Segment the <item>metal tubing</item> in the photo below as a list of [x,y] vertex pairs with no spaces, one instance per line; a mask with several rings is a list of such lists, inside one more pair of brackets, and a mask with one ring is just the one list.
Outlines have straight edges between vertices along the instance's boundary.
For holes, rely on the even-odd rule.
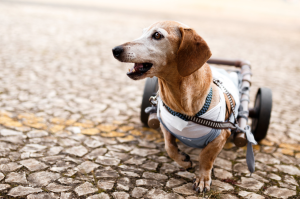
[[[246,100],[242,100],[240,106],[241,106],[244,113],[243,115],[247,118],[248,118],[249,114],[249,106],[248,108],[249,102],[250,87],[251,79],[251,70],[250,65],[246,64],[245,64],[241,66],[241,73],[243,78],[242,81],[242,88],[248,88],[246,91],[245,89],[241,96],[241,99],[245,99]],[[235,142],[236,146],[241,147],[245,146],[247,143],[247,139],[245,133],[244,133],[240,132],[242,133],[237,133],[234,139],[234,144]],[[240,117],[238,121],[239,123],[240,128],[245,129],[245,128],[248,124],[247,123],[247,119],[244,118],[245,117]]]
[[227,59],[211,58],[207,61],[207,63],[212,64],[224,65],[233,66],[240,68],[244,65],[249,65],[250,67],[250,63],[247,61],[241,60]]
[[[250,62],[242,60],[221,59],[217,58],[210,58],[207,62],[207,63],[212,64],[223,65],[234,66],[240,68],[241,68],[241,75],[243,76],[242,83],[242,88],[247,87],[245,88],[250,88],[251,82],[251,73]],[[241,99],[245,99],[246,100],[242,100],[240,105],[245,112],[244,116],[248,118],[249,114],[249,106],[248,108],[249,102],[249,89],[248,89],[241,95]],[[234,138],[234,142],[236,146],[241,147],[245,146],[247,143],[247,139],[245,133],[241,132],[237,133]],[[242,117],[238,120],[240,128],[245,129],[245,128],[248,124],[247,123],[247,119],[246,119]]]

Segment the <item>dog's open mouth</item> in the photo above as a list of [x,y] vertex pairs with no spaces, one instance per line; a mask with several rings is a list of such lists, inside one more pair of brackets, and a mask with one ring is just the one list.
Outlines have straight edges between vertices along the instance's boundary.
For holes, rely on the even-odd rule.
[[129,73],[128,71],[127,74],[129,77],[138,75],[139,76],[143,75],[145,73],[149,70],[150,70],[153,65],[152,63],[135,63],[133,68],[129,69]]

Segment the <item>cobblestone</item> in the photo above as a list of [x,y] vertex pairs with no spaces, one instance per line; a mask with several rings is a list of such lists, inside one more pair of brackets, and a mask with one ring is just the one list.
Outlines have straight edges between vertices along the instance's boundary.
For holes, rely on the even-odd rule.
[[[132,81],[126,75],[125,63],[116,62],[111,54],[111,49],[115,46],[138,37],[142,28],[154,22],[167,18],[179,20],[193,27],[206,39],[215,57],[236,58],[249,59],[252,64],[253,80],[250,95],[252,108],[257,87],[270,87],[273,92],[273,108],[270,127],[267,137],[254,147],[256,163],[256,171],[250,176],[246,164],[246,148],[236,148],[230,138],[214,163],[214,174],[212,178],[212,189],[205,195],[211,198],[282,198],[295,197],[299,194],[300,166],[300,117],[299,100],[294,99],[300,91],[299,83],[300,41],[294,19],[283,14],[274,17],[269,10],[283,11],[289,1],[274,2],[268,5],[268,17],[263,16],[255,9],[265,7],[255,2],[246,2],[253,17],[249,18],[249,11],[242,12],[239,8],[232,12],[221,1],[219,7],[225,10],[217,15],[211,15],[217,6],[201,1],[195,7],[191,0],[187,0],[182,4],[173,3],[174,9],[161,10],[156,6],[154,10],[138,3],[120,2],[111,6],[109,2],[89,1],[45,1],[35,0],[36,3],[24,1],[0,1],[0,69],[0,195],[32,199],[39,198],[59,198],[64,199],[81,198],[126,199],[124,198],[189,199],[202,198],[202,194],[197,194],[191,188],[194,177],[199,171],[198,166],[194,167],[193,172],[182,171],[178,164],[169,158],[164,148],[163,137],[161,131],[145,128],[140,121],[140,110],[144,81]],[[193,162],[197,165],[200,150],[187,147],[178,142],[179,147],[188,154]],[[245,8],[236,1],[235,6]],[[279,5],[280,9],[275,9],[274,4]],[[290,8],[299,5],[289,4]],[[162,9],[166,3],[161,2]]]

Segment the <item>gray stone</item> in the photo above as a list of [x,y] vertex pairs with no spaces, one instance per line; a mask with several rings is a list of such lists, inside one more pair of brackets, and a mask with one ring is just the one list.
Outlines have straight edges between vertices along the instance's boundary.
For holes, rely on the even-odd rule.
[[241,191],[237,194],[246,199],[264,199],[265,197],[252,192],[242,191]]
[[138,155],[143,157],[147,157],[145,156],[156,154],[160,152],[160,150],[154,149],[148,149],[137,148],[133,149],[130,153],[131,154]]
[[77,170],[73,169],[69,169],[65,172],[67,173],[64,173],[64,175],[70,177],[76,174],[77,172]]
[[179,186],[183,184],[187,182],[181,179],[178,179],[172,178],[166,183],[166,187],[172,188],[178,186]]
[[154,199],[184,199],[183,197],[177,194],[173,193],[166,193],[165,191],[158,189],[153,189],[149,191],[145,196],[145,198]]
[[160,199],[165,198],[165,197],[167,193],[164,191],[160,189],[154,189],[156,188],[152,189],[147,193],[148,194],[144,197],[147,198],[153,199],[156,198]]
[[141,187],[135,187],[132,191],[131,196],[135,198],[139,198],[144,197],[142,196],[146,194],[145,193],[149,190]]
[[66,149],[66,153],[80,157],[81,157],[87,153],[88,151],[84,146],[80,145],[81,146],[76,146]]
[[251,177],[262,182],[268,183],[270,181],[262,177],[261,176],[254,173],[250,176],[250,174],[246,176],[248,177]]
[[41,158],[39,159],[42,160],[42,161],[47,163],[49,164],[53,164],[60,160],[64,159],[65,157],[65,155],[57,155],[55,156],[49,156]]
[[221,194],[219,195],[220,199],[237,199],[239,198],[231,194]]
[[148,172],[144,172],[142,177],[144,178],[148,178],[158,180],[167,180],[168,178],[166,175],[157,173]]
[[5,164],[10,162],[10,159],[8,158],[0,158],[0,164]]
[[65,171],[68,167],[58,167],[54,166],[50,168],[50,171],[56,172],[60,173]]
[[113,192],[112,195],[114,199],[128,199],[130,196],[128,193],[124,192]]
[[135,177],[139,178],[140,176],[140,175],[134,172],[128,171],[120,171],[121,174],[129,177]]
[[163,173],[172,173],[179,170],[180,169],[176,166],[169,163],[163,163],[162,167],[160,168],[160,172]]
[[18,173],[13,172],[9,173],[6,177],[5,182],[10,183],[26,184],[29,182],[27,181],[25,172],[21,173]]
[[275,166],[279,171],[292,175],[300,175],[300,170],[296,167],[292,165],[275,165]]
[[53,147],[52,147],[48,150],[47,154],[50,155],[56,155],[60,153],[63,149],[63,147],[57,146]]
[[92,160],[98,158],[96,157],[101,156],[107,152],[107,149],[105,148],[97,148],[99,149],[95,149],[86,155],[85,158]]
[[48,167],[47,165],[34,159],[28,159],[20,161],[20,165],[21,164],[31,171],[35,171],[42,170]]
[[9,158],[11,161],[15,161],[19,159],[20,159],[21,154],[18,152],[10,152],[9,154]]
[[136,185],[139,186],[148,186],[157,187],[162,186],[162,184],[155,180],[145,179],[140,179],[136,180]]
[[297,182],[293,176],[285,175],[284,178],[284,182],[290,184],[294,185],[299,186]]
[[71,178],[68,178],[64,177],[57,180],[62,184],[71,185],[82,183],[81,182],[81,181]]
[[60,174],[56,173],[49,172],[45,171],[40,171],[42,172],[38,172],[30,174],[27,178],[30,184],[30,185],[38,187],[47,186],[50,182],[54,181],[60,177]]
[[126,164],[130,164],[139,165],[143,164],[143,162],[147,159],[145,158],[138,157],[134,157],[124,162]]
[[123,164],[124,165],[120,165],[119,168],[126,170],[137,171],[135,172],[139,171],[140,172],[145,171],[143,169],[132,166],[128,166]]
[[278,172],[278,169],[271,166],[266,165],[262,163],[256,162],[255,164],[255,168],[258,169],[263,170],[261,171],[274,172]]
[[275,174],[271,173],[267,175],[267,177],[273,179],[273,180],[277,180],[277,181],[281,180],[281,177]]
[[23,137],[23,136],[6,136],[8,137],[4,137],[0,138],[0,141],[11,142],[9,143],[17,144],[21,144],[25,143],[23,141],[24,137],[26,138],[26,136]]
[[233,171],[239,173],[239,174],[242,173],[249,173],[249,171],[247,165],[240,163],[238,163],[233,166]]
[[21,159],[33,158],[42,157],[43,157],[43,154],[41,153],[35,153],[27,152],[23,152],[21,155]]
[[279,198],[287,198],[291,196],[296,195],[296,191],[291,190],[284,188],[279,188],[275,186],[271,186],[273,187],[269,187],[264,193],[264,194]]
[[276,156],[274,157],[276,158],[280,161],[286,164],[296,164],[296,159],[293,157],[288,156],[284,155],[281,153],[273,153],[272,155]]
[[219,181],[220,180],[212,180],[212,184],[211,188],[212,190],[221,191],[229,191],[234,190],[233,186],[227,183]]
[[63,160],[65,161],[72,162],[78,164],[82,163],[83,162],[82,159],[74,158],[72,158],[68,156]]
[[187,195],[195,195],[196,193],[192,188],[193,184],[192,183],[188,183],[188,184],[183,185],[179,187],[173,188],[173,191],[180,194]]
[[95,172],[95,176],[98,178],[114,178],[119,177],[119,175],[117,171],[110,169],[102,169],[100,170],[96,170]]
[[241,179],[241,183],[237,184],[237,186],[241,186],[240,187],[254,191],[257,191],[265,184],[257,180],[252,178],[248,178],[242,177]]
[[42,151],[48,147],[46,146],[45,146],[37,144],[28,144],[24,146],[20,151],[21,152],[32,152],[30,153],[38,152]]
[[232,163],[230,161],[223,159],[222,159],[218,157],[217,157],[214,163],[214,165],[219,167],[223,169],[225,169],[229,171],[233,170],[232,169]]
[[104,165],[111,166],[117,166],[120,162],[120,160],[115,158],[113,158],[102,156],[98,156],[98,159],[97,157],[96,162]]
[[132,150],[134,148],[131,146],[119,144],[117,145],[115,145],[107,146],[107,149],[111,151],[115,151],[120,152],[125,151],[127,152]]
[[296,186],[289,184],[285,183],[278,181],[280,182],[278,182],[280,187],[286,188],[292,190],[296,190]]
[[76,146],[80,145],[80,142],[76,141],[72,139],[66,138],[62,139],[60,139],[59,142],[60,145],[64,147]]
[[0,182],[3,178],[4,180],[5,175],[1,172],[0,173]]
[[186,178],[190,180],[193,180],[195,178],[195,174],[193,173],[191,173],[187,171],[182,171],[184,172],[179,172],[175,174],[181,177]]
[[55,183],[50,183],[46,188],[51,191],[54,192],[63,192],[68,191],[73,187],[69,186],[65,186]]
[[27,136],[30,138],[44,137],[49,135],[48,132],[41,130],[33,130],[29,132],[28,131]]
[[74,190],[77,194],[79,196],[86,195],[97,192],[99,190],[93,186],[94,185],[88,182],[85,182],[85,183],[75,188]]
[[130,183],[130,179],[126,177],[122,177],[124,178],[120,178],[117,182],[117,188],[118,190],[122,190],[129,191],[130,187],[130,185],[133,183]]
[[152,155],[151,157],[147,157],[157,162],[163,163],[170,162],[170,159],[164,156],[158,156]]
[[140,139],[138,140],[139,142],[138,146],[148,148],[156,148],[157,146],[153,143],[151,143],[145,140]]
[[86,199],[110,199],[109,195],[105,193],[99,193],[101,194],[97,194],[89,197]]
[[0,184],[0,191],[3,191],[9,189],[11,186],[8,184]]
[[34,193],[38,193],[43,191],[43,190],[39,188],[25,187],[19,185],[19,186],[13,188],[9,191],[8,195],[11,196],[16,197],[20,196],[24,196]]
[[7,142],[0,142],[0,152],[9,152],[11,150],[16,150],[18,147],[18,145],[6,143]]
[[14,162],[11,162],[7,164],[1,164],[0,167],[0,171],[5,172],[10,172],[15,171],[22,167],[23,166]]
[[115,181],[113,180],[99,180],[97,184],[98,188],[105,190],[111,190],[114,186]]
[[233,177],[232,173],[229,172],[223,169],[215,168],[214,171],[215,178],[216,177],[220,179],[229,179]]
[[106,154],[104,155],[108,157],[112,157],[122,160],[127,160],[130,156],[129,155],[125,153],[121,153],[113,151],[110,151]]
[[255,160],[258,161],[259,161],[265,164],[279,164],[280,162],[279,160],[275,158],[268,154],[260,153],[259,153],[255,155]]
[[100,146],[104,145],[104,143],[94,139],[89,138],[85,140],[84,143],[86,146],[92,148],[96,148]]
[[77,170],[82,173],[87,173],[87,174],[91,172],[95,169],[99,167],[100,165],[94,163],[90,161],[86,161],[84,162],[80,165],[77,167]]
[[235,160],[237,157],[237,153],[233,151],[230,151],[222,150],[218,156],[218,157],[228,160]]
[[75,197],[72,197],[72,193],[68,192],[62,192],[60,198],[61,199],[71,199]]
[[27,199],[59,199],[59,196],[57,194],[51,193],[41,193],[37,194],[31,194],[27,196]]
[[22,132],[18,131],[11,130],[7,129],[2,129],[0,132],[1,135],[4,136],[24,136],[24,134]]

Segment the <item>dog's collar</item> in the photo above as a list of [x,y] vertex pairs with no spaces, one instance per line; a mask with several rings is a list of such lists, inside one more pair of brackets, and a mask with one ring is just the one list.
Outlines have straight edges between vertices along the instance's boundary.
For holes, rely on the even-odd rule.
[[[210,88],[210,91],[206,98],[205,104],[204,104],[202,108],[195,116],[199,117],[205,113],[208,109],[211,103],[213,92],[212,88]],[[186,121],[187,121],[187,116],[185,115],[174,111],[170,108],[164,103],[163,103],[164,105],[167,109],[173,116],[177,116],[182,119]]]

